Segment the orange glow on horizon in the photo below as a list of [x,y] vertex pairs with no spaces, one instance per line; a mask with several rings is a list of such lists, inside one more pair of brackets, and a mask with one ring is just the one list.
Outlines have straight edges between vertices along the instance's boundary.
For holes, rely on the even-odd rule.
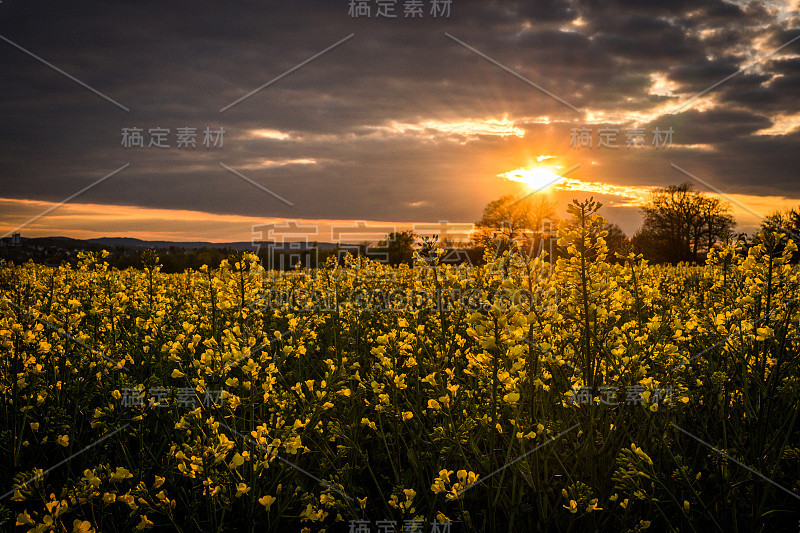
[[[26,223],[46,210],[57,205],[53,202],[28,199],[0,198],[0,234],[17,230],[25,237],[68,237],[78,239],[87,239],[107,237],[129,237],[143,240],[223,243],[259,240],[265,225],[274,224],[279,227],[294,223],[304,229],[314,228],[308,240],[322,242],[351,242],[336,236],[344,227],[357,232],[359,241],[378,241],[390,231],[412,230],[422,235],[443,233],[442,223],[428,221],[406,222],[378,220],[329,219],[294,218],[290,219],[213,213],[192,210],[153,208],[131,205],[72,203],[60,205],[45,216]],[[472,224],[467,222],[449,222],[451,237],[457,240],[467,238]],[[286,237],[286,242],[304,240],[300,236]],[[379,227],[381,233],[374,233]]]

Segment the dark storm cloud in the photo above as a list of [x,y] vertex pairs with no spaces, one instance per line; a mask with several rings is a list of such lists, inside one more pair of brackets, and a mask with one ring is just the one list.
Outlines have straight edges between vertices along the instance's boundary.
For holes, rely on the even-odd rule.
[[536,21],[568,21],[574,19],[577,14],[577,10],[570,2],[558,0],[543,0],[535,2],[520,2],[520,6],[518,10],[519,15],[529,18]]
[[[81,196],[77,201],[202,210],[219,213],[307,218],[475,219],[502,182],[496,175],[550,150],[585,162],[601,153],[569,152],[570,129],[585,124],[588,112],[623,117],[608,126],[632,127],[631,112],[646,115],[665,103],[678,104],[742,68],[750,59],[742,51],[757,37],[776,48],[799,33],[776,18],[775,9],[757,1],[742,5],[716,1],[516,2],[453,0],[450,19],[426,18],[408,21],[401,14],[397,20],[351,19],[347,1],[249,2],[6,2],[0,4],[0,33],[130,109],[128,113],[5,42],[0,42],[0,167],[4,197],[59,201],[128,162],[131,167]],[[668,173],[670,155],[704,162],[711,173],[723,170],[730,188],[747,187],[764,154],[784,168],[797,168],[795,135],[759,136],[754,133],[773,124],[773,115],[797,112],[798,58],[775,57],[763,62],[762,70],[744,72],[713,91],[722,108],[655,117],[646,125],[675,128],[676,152],[607,153],[599,178],[627,184],[681,180]],[[437,129],[437,123],[459,123],[469,119],[501,118],[506,113],[511,120],[527,118],[525,138],[459,134]],[[224,148],[179,150],[173,146],[176,127],[226,128]],[[170,128],[172,149],[125,149],[120,144],[122,127]],[[448,38],[447,32],[580,109],[578,113]],[[220,114],[220,109],[351,34],[355,37]],[[292,209],[220,167],[220,161],[296,204]],[[654,73],[677,84],[674,96],[649,94]],[[767,194],[773,179],[783,193],[790,184],[790,171],[781,170],[758,186]],[[256,129],[285,133],[284,141],[252,135]],[[712,144],[718,149],[713,154],[686,149],[685,145]],[[285,163],[292,160],[314,160],[314,164]],[[538,117],[548,117],[552,124],[537,124]],[[785,52],[800,51],[800,41]]]
[[775,27],[771,33],[768,45],[775,48],[782,47],[791,41],[800,37],[800,28],[792,27]]
[[[658,61],[664,59],[676,59],[689,58],[696,53],[698,43],[693,39],[689,38],[684,29],[670,25],[660,27],[656,24],[652,24],[651,28],[640,31],[624,31],[620,33],[610,34],[602,33],[597,36],[598,46],[614,56],[649,61]],[[632,20],[630,24],[637,26],[642,23],[642,20]],[[643,19],[652,22],[656,19]],[[645,29],[648,24],[644,24]]]
[[744,111],[704,111],[690,110],[679,114],[658,119],[653,124],[648,124],[647,129],[657,126],[662,129],[671,127],[679,133],[678,142],[685,145],[706,144],[715,145],[743,137],[748,137],[755,132],[768,127],[773,123],[767,118]]
[[741,58],[729,56],[720,58],[708,59],[704,58],[703,60],[678,66],[669,70],[669,78],[674,81],[680,83],[683,89],[687,91],[700,91],[734,73],[738,71]]

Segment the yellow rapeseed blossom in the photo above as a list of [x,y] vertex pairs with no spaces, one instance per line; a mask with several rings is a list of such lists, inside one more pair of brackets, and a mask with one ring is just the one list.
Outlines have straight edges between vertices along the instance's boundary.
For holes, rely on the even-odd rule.
[[132,478],[133,476],[126,468],[122,467],[117,467],[115,471],[110,478],[111,483],[116,483],[123,480]]
[[[397,518],[431,521],[432,515],[417,516],[417,492],[430,487],[436,507],[461,498],[451,513],[459,523],[484,512],[488,501],[496,502],[496,516],[516,516],[523,525],[536,514],[504,497],[487,499],[501,486],[517,487],[523,499],[538,498],[549,508],[564,506],[563,520],[585,521],[590,513],[615,512],[640,533],[658,516],[651,503],[673,500],[669,483],[695,478],[689,493],[708,499],[713,483],[700,475],[719,468],[715,454],[662,454],[656,450],[693,448],[690,436],[670,430],[669,422],[718,443],[719,413],[728,413],[731,456],[759,457],[747,435],[754,416],[776,416],[759,409],[758,384],[770,383],[771,410],[790,413],[794,378],[786,358],[800,339],[800,308],[794,301],[800,282],[794,242],[785,235],[729,245],[714,244],[703,264],[654,265],[635,251],[610,255],[606,223],[594,213],[576,224],[574,203],[570,219],[560,222],[555,236],[562,246],[535,256],[509,227],[503,250],[488,250],[483,264],[450,264],[444,259],[451,252],[433,245],[414,252],[410,264],[393,267],[367,257],[320,253],[317,262],[294,269],[268,271],[255,253],[237,253],[215,264],[171,274],[163,273],[155,254],[142,255],[142,269],[116,269],[95,252],[81,252],[75,266],[1,263],[0,346],[10,363],[0,369],[0,386],[9,406],[0,425],[19,429],[13,443],[15,521],[25,532],[94,531],[90,517],[104,515],[105,530],[168,528],[183,518],[177,504],[199,496],[197,524],[234,530],[246,527],[248,495],[257,494],[256,522],[272,509],[269,526],[280,531],[301,520],[303,530],[330,531],[351,519],[366,518],[369,501],[397,509]],[[78,479],[42,475],[48,453],[94,444]],[[654,423],[658,431],[640,433],[642,441],[617,447],[628,416]],[[372,479],[354,511],[335,491],[354,480]],[[567,464],[572,475],[554,474],[555,492],[543,491],[537,471],[550,462]],[[610,479],[597,476],[597,458],[579,445],[589,437],[606,451]],[[308,469],[330,486],[286,478],[284,460]],[[695,520],[688,499],[662,508],[669,521]],[[734,490],[725,505],[745,517],[749,501]],[[794,481],[772,463],[764,465],[781,485]],[[503,464],[502,474],[485,483],[468,467],[487,474]],[[595,421],[574,429],[565,412]],[[793,441],[780,430],[766,444]],[[784,499],[775,500],[776,512],[788,510]],[[149,399],[160,396],[162,409],[150,406]]]
[[27,511],[23,511],[23,512],[17,515],[16,526],[34,525],[35,521],[31,518]]
[[235,497],[238,498],[248,493],[251,489],[252,488],[248,487],[246,483],[238,483],[236,487],[236,490]]
[[263,497],[258,499],[258,502],[269,512],[276,499],[275,497],[268,495],[263,496]]
[[147,517],[147,515],[143,515],[140,517],[140,521],[135,528],[135,529],[140,531],[145,529],[149,529],[153,528],[155,524],[150,520]]
[[82,521],[78,519],[73,521],[73,526],[72,533],[92,533],[95,531],[90,522],[88,521]]

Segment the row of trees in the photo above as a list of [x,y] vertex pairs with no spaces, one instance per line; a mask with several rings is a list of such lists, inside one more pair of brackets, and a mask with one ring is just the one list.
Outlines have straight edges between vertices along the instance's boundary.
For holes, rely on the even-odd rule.
[[[609,252],[608,259],[614,261],[617,253],[625,255],[630,251],[641,253],[650,261],[662,263],[701,262],[712,248],[738,240],[747,245],[758,239],[758,235],[748,241],[747,236],[733,232],[736,225],[728,203],[697,190],[689,183],[672,185],[653,191],[649,200],[641,209],[644,221],[641,227],[630,239],[617,224],[606,222],[603,228]],[[543,249],[552,255],[560,253],[554,244],[558,225],[555,205],[542,195],[530,195],[521,199],[506,195],[487,204],[472,236],[471,248],[461,247],[460,261],[467,257],[473,263],[479,262],[487,250],[491,254],[501,254],[510,247],[522,248],[527,253],[538,253]],[[393,265],[403,263],[410,264],[419,237],[410,231],[392,232],[382,241],[364,250],[365,255],[377,254]],[[761,232],[779,230],[800,241],[800,211],[793,210],[786,213],[777,213],[765,219]],[[458,249],[459,244],[444,241],[437,245]]]
[[[647,203],[641,207],[643,226],[629,239],[618,225],[606,222],[605,228],[610,260],[616,252],[625,253],[630,250],[640,253],[655,263],[701,262],[712,248],[738,240],[747,245],[747,235],[734,233],[736,224],[728,203],[700,192],[688,183],[656,189]],[[519,200],[511,196],[504,196],[487,204],[477,226],[472,244],[484,249],[508,247],[516,240],[526,240],[533,246],[540,246],[540,239],[553,238],[557,226],[554,205],[540,195]],[[762,231],[749,241],[757,240],[764,231],[779,231],[800,242],[800,210],[792,210],[786,213],[776,213],[766,218],[762,225]]]
[[[630,239],[617,224],[606,222],[603,226],[609,261],[615,261],[617,253],[625,256],[630,251],[641,253],[650,261],[662,263],[701,262],[712,248],[738,240],[747,245],[757,242],[763,232],[779,230],[800,241],[800,210],[774,214],[764,220],[761,233],[752,239],[734,232],[735,222],[728,203],[698,191],[688,182],[655,190],[646,204],[641,207],[643,225]],[[537,254],[543,250],[556,257],[560,253],[556,241],[558,223],[555,205],[542,195],[531,195],[521,199],[508,195],[487,204],[472,236],[471,243],[458,243],[442,240],[434,244],[460,252],[448,255],[444,262],[463,262],[480,263],[486,254],[501,254],[511,246],[530,254]],[[315,247],[300,251],[266,249],[259,252],[265,264],[275,268],[292,268],[298,261],[305,267],[315,268],[330,256],[341,260],[344,253],[367,256],[395,265],[412,263],[414,250],[419,248],[419,236],[410,230],[389,233],[385,239],[377,243],[365,243],[358,247],[319,249]],[[434,246],[433,240],[422,242],[422,248]]]

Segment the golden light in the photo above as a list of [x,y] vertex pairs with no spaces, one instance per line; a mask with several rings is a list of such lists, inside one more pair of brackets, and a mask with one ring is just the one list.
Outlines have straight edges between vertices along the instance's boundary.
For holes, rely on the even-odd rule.
[[557,173],[557,168],[551,168],[543,166],[537,166],[530,168],[522,168],[499,174],[497,176],[510,180],[524,183],[533,190],[540,191],[548,188],[558,183],[562,182],[566,179]]

